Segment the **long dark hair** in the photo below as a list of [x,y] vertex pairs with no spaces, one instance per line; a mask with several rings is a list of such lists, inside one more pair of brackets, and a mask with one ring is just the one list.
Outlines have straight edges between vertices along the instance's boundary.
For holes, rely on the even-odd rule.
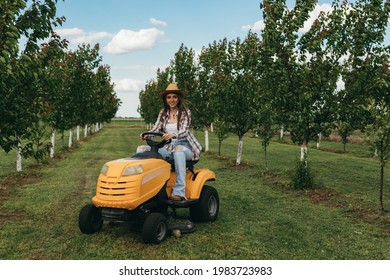
[[[188,116],[188,112],[186,106],[186,101],[180,94],[172,93],[175,94],[178,98],[178,112],[177,127],[178,131],[181,120],[182,115],[184,114],[187,116]],[[170,108],[171,107],[167,104],[166,97],[169,93],[168,93],[164,95],[162,99],[163,99],[164,107],[164,115],[163,113],[162,117],[165,117],[168,112],[169,112]]]

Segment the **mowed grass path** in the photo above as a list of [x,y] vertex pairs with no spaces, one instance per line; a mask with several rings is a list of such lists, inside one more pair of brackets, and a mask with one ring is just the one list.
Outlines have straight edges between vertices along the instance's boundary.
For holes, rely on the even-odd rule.
[[[125,225],[105,224],[100,232],[92,235],[83,235],[78,228],[78,214],[83,205],[90,202],[94,194],[97,177],[103,164],[109,160],[131,156],[140,142],[137,137],[144,129],[138,126],[110,125],[70,152],[62,153],[60,157],[43,166],[31,167],[25,176],[2,179],[0,193],[0,259],[214,259],[306,259],[390,259],[390,236],[386,222],[387,216],[380,218],[376,192],[378,188],[375,180],[377,164],[374,159],[310,150],[309,155],[313,170],[317,170],[317,176],[321,186],[318,190],[309,192],[291,190],[288,186],[286,175],[298,156],[298,147],[279,143],[271,143],[269,155],[269,173],[263,173],[263,161],[259,140],[247,137],[244,143],[243,165],[234,166],[237,141],[233,135],[223,143],[222,157],[216,156],[217,147],[216,140],[212,134],[210,145],[212,153],[204,153],[197,167],[207,167],[216,172],[217,180],[209,184],[218,189],[221,203],[219,219],[213,223],[196,225],[197,230],[178,239],[171,237],[158,246],[142,244],[141,234]],[[181,209],[178,222],[188,219],[188,210]],[[197,131],[196,136],[203,142],[203,134]],[[357,213],[372,215],[370,220]],[[385,202],[390,206],[388,197]]]

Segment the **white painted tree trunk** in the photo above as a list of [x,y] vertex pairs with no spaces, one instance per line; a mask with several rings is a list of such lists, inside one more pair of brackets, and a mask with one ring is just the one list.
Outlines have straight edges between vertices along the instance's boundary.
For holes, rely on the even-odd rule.
[[284,136],[284,130],[282,126],[280,129],[280,140],[282,140]]
[[73,141],[73,131],[71,128],[69,131],[69,139],[68,146],[69,148],[72,147]]
[[243,146],[243,138],[241,138],[239,139],[238,148],[237,157],[236,164],[239,165],[240,165],[242,156]]
[[95,128],[95,132],[98,132],[99,130],[99,123],[96,123]]
[[210,130],[213,134],[214,130],[214,126],[212,122],[210,125]]
[[17,172],[21,172],[22,170],[22,156],[21,151],[22,153],[22,148],[19,136],[16,137],[18,142],[17,147],[17,159],[16,166]]
[[322,138],[322,133],[319,133],[318,136],[317,145],[316,146],[318,150],[320,147],[321,142]]
[[301,146],[301,156],[300,160],[303,161],[304,161],[307,153],[307,143],[308,142],[304,141]]
[[84,138],[87,137],[88,133],[88,125],[85,125],[84,132]]
[[51,143],[50,154],[50,158],[54,158],[55,148],[55,138],[56,130],[53,130],[51,137]]
[[80,141],[80,127],[81,126],[77,125],[76,132],[76,137],[77,141]]
[[206,126],[204,133],[205,131],[205,151],[208,152],[209,150],[209,134]]

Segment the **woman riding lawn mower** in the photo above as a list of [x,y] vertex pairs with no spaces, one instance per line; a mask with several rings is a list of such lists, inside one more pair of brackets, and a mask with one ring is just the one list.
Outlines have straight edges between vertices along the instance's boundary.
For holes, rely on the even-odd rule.
[[152,149],[134,155],[130,158],[120,159],[108,162],[103,167],[99,176],[96,189],[96,195],[92,198],[92,203],[84,206],[81,210],[79,216],[79,227],[81,232],[89,234],[99,231],[102,227],[103,221],[120,222],[132,222],[141,223],[143,242],[159,244],[175,230],[179,230],[183,233],[193,232],[195,228],[192,223],[181,225],[171,225],[168,221],[170,217],[176,218],[176,208],[189,208],[191,222],[211,222],[217,219],[219,211],[219,197],[216,189],[204,183],[215,180],[215,173],[205,168],[194,170],[195,161],[187,161],[185,196],[186,200],[170,200],[176,176],[174,162],[167,162],[157,150],[170,142],[171,140],[154,141],[154,137],[162,137],[163,133],[149,132],[141,134]]

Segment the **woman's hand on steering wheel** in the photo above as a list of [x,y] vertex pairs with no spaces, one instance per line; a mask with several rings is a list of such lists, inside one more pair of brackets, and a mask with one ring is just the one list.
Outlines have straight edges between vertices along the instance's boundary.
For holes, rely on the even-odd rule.
[[173,138],[174,136],[174,134],[166,133],[162,135],[162,138],[165,140],[169,140]]
[[[158,132],[145,132],[140,135],[140,139],[142,140],[146,140],[147,144],[152,147],[156,147],[160,148],[167,144],[171,143],[171,141],[172,137],[174,135],[170,134],[165,134]],[[158,136],[163,138],[163,140],[159,142],[156,142],[151,139],[155,136]],[[166,140],[164,137],[164,135],[168,135]],[[172,135],[170,137],[169,135]]]
[[143,133],[141,133],[139,137],[141,141],[142,140],[145,140],[144,136],[143,138]]

